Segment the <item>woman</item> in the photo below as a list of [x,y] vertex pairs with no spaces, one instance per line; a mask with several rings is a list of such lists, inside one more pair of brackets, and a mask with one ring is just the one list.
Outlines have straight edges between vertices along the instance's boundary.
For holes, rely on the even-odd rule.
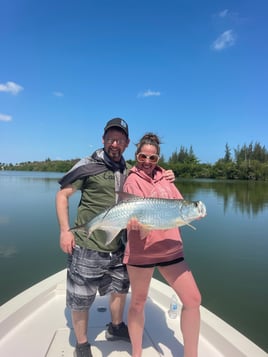
[[[150,283],[155,268],[156,266],[161,274],[179,297],[183,305],[181,316],[181,327],[184,344],[184,357],[198,357],[198,344],[200,324],[200,312],[201,296],[193,276],[187,264],[184,259],[182,239],[178,228],[163,231],[157,230],[149,232],[145,239],[141,239],[138,221],[132,219],[128,225],[128,238],[123,262],[127,265],[131,288],[131,299],[128,314],[128,323],[129,333],[132,345],[132,357],[142,357],[142,340],[144,325],[144,309]],[[175,199],[183,198],[176,186],[165,178],[164,169],[157,165],[160,153],[160,140],[154,133],[146,133],[137,145],[136,155],[137,165],[131,169],[129,175],[124,184],[124,191],[142,197],[153,197]]]

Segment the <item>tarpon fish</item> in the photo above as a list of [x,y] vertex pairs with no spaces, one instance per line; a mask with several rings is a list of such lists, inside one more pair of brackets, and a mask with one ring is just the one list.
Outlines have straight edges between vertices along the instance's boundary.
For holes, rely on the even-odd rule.
[[182,199],[147,198],[142,198],[131,195],[131,198],[126,199],[100,213],[88,222],[85,224],[71,228],[70,231],[82,230],[87,232],[88,238],[96,229],[105,231],[106,235],[106,244],[109,244],[118,234],[121,230],[126,228],[129,221],[133,218],[138,220],[142,238],[146,236],[150,230],[165,230],[186,225],[188,225],[195,229],[195,228],[190,225],[190,222],[197,220],[206,216],[206,206],[200,201],[189,201]]

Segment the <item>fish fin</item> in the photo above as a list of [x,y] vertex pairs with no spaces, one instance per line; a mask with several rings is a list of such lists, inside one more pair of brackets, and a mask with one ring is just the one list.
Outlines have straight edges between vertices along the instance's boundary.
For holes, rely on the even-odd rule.
[[151,227],[150,229],[148,225],[141,225],[139,232],[140,230],[140,237],[141,239],[145,239],[148,235],[149,233],[152,229]]
[[195,230],[196,230],[196,228],[190,224],[190,223],[186,221],[181,218],[179,219],[180,218],[176,219],[176,223],[177,227],[186,226],[190,227]]
[[69,231],[74,232],[79,231],[86,232],[87,234],[88,230],[89,229],[87,229],[85,224],[76,226],[70,228]]
[[107,245],[111,243],[120,232],[123,229],[121,228],[110,227],[108,228],[104,230],[103,230],[106,234],[106,240],[105,245]]
[[196,227],[195,227],[189,223],[181,219],[178,219],[177,221],[176,219],[176,223],[178,227],[186,225],[195,230],[196,230]]
[[[136,199],[140,199],[145,198],[145,197],[141,196],[140,196],[126,192],[122,191],[115,191],[115,192],[118,196],[118,202],[122,201],[126,201]],[[152,196],[147,196],[149,197],[146,197],[147,198],[156,198]]]
[[142,197],[133,194],[127,193],[129,192],[119,191],[115,191],[115,192],[118,196],[118,202],[122,201],[126,201],[134,199],[140,198]]
[[185,225],[186,225],[193,229],[194,230],[196,230],[196,227],[195,227],[189,223],[185,223]]

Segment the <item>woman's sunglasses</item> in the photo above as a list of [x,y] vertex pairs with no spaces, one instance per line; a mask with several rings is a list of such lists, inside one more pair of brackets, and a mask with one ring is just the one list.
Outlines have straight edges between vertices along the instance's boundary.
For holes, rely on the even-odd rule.
[[147,158],[151,163],[156,164],[159,160],[159,155],[155,154],[147,155],[141,152],[137,154],[137,161],[140,162],[145,162]]

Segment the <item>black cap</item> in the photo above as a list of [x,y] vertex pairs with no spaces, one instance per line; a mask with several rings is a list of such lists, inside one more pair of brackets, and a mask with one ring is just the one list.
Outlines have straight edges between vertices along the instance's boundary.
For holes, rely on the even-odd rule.
[[115,127],[119,128],[123,130],[127,137],[129,136],[128,130],[128,126],[125,120],[121,118],[114,118],[107,122],[107,123],[104,129],[104,134],[110,128]]

